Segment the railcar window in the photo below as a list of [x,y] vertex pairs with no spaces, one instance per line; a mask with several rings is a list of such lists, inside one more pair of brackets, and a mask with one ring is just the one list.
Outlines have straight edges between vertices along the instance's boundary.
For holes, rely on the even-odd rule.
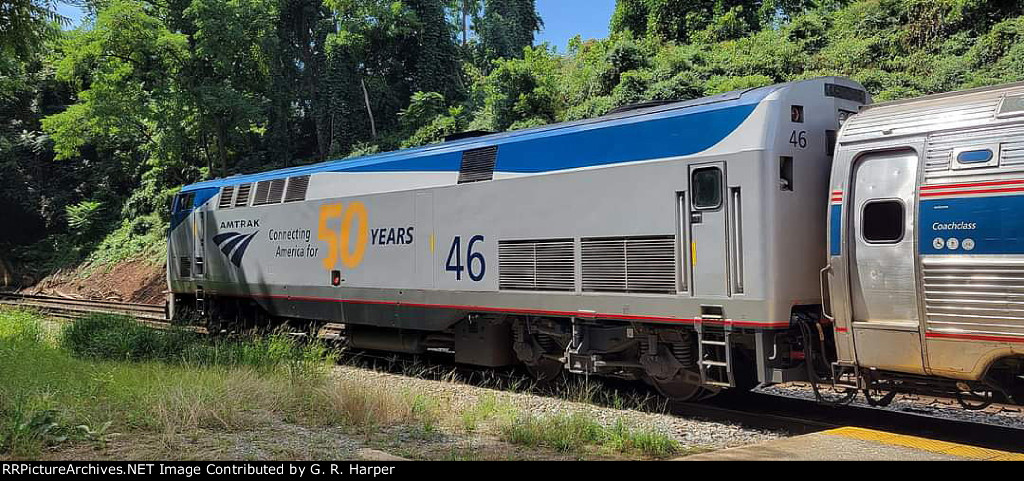
[[722,200],[722,173],[720,169],[716,167],[709,167],[693,170],[691,180],[693,194],[693,204],[696,209],[715,209],[721,206]]
[[867,203],[864,207],[862,218],[862,233],[865,240],[870,243],[899,243],[904,235],[904,206],[902,202],[897,200],[881,200]]

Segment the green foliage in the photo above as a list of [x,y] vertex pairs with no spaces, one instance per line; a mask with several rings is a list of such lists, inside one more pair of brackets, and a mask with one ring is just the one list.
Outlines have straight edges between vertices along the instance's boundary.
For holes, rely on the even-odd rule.
[[559,414],[540,416],[529,414],[512,416],[501,427],[501,438],[511,443],[534,447],[539,446],[548,447],[566,453],[581,453],[585,448],[592,447],[601,448],[622,453],[634,453],[653,458],[663,458],[678,453],[681,449],[679,443],[667,435],[647,427],[627,425],[620,417],[611,427],[603,425],[584,413],[576,412],[570,414]]
[[105,262],[159,252],[171,197],[181,185],[208,178],[429,144],[469,129],[504,131],[600,116],[622,105],[655,100],[677,100],[823,75],[845,75],[862,82],[877,101],[1024,80],[1024,3],[994,0],[618,0],[607,40],[572,39],[566,55],[532,43],[541,23],[532,0],[186,0],[171,2],[112,0],[94,3],[95,20],[62,36],[54,35],[52,1],[19,0],[0,6],[0,17],[11,11],[18,21],[0,29],[0,61],[0,166],[7,182],[0,184],[0,215],[25,228],[0,232],[0,249],[13,252],[26,264],[49,267],[86,260]]
[[262,336],[254,335],[238,340],[212,340],[208,337],[182,328],[160,330],[144,325],[129,317],[113,315],[91,315],[67,326],[62,332],[59,341],[61,347],[76,356],[89,359],[101,359],[138,362],[145,361],[157,361],[196,366],[243,366],[260,371],[271,371],[284,367],[294,374],[308,375],[320,373],[325,363],[333,360],[333,354],[317,342],[303,344],[285,332]]

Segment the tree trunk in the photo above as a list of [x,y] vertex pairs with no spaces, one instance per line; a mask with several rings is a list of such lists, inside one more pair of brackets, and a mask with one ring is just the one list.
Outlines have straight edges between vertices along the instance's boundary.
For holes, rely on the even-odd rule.
[[365,81],[361,77],[360,81],[362,89],[364,95],[364,99],[370,122],[372,138],[376,141],[377,135],[374,118],[367,89],[365,85]]

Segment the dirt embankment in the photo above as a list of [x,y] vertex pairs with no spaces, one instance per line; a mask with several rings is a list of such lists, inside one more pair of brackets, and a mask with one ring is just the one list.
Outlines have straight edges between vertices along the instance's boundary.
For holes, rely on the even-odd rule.
[[144,260],[131,260],[112,265],[85,265],[72,270],[61,270],[44,278],[34,285],[21,290],[21,293],[76,298],[108,300],[137,303],[163,304],[164,300],[164,293],[167,288],[165,265]]

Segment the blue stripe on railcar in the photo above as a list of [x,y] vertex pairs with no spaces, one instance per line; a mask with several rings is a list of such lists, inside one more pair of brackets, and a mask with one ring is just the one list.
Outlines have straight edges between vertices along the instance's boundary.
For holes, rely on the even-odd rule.
[[841,253],[841,228],[842,204],[835,204],[830,207],[829,247],[831,256],[839,256]]
[[1005,195],[1001,196],[954,198],[921,201],[920,208],[919,248],[921,254],[943,255],[960,254],[1024,254],[1024,199],[1024,195]]

